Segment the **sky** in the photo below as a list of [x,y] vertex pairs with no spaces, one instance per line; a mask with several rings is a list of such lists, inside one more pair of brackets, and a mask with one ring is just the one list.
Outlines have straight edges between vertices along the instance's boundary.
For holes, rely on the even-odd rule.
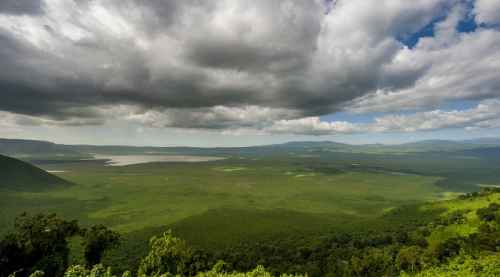
[[276,143],[294,140],[331,140],[356,144],[373,143],[398,143],[426,139],[466,139],[480,137],[500,137],[500,0],[257,0],[253,1],[239,0],[1,0],[0,8],[0,137],[50,140],[58,143],[175,146],[240,146]]

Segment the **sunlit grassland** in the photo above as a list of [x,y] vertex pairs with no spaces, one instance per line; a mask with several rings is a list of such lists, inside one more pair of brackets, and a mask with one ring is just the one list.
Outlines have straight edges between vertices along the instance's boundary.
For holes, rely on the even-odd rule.
[[[200,220],[212,210],[228,210],[257,211],[264,214],[268,211],[278,211],[295,212],[310,215],[314,218],[343,216],[356,217],[375,217],[383,214],[384,209],[419,201],[431,200],[440,198],[443,191],[433,184],[440,178],[415,175],[402,175],[357,171],[343,171],[333,174],[315,171],[300,164],[278,161],[229,159],[222,161],[199,163],[153,163],[119,167],[107,167],[97,163],[73,164],[59,164],[48,169],[66,171],[56,174],[76,184],[68,188],[39,192],[16,192],[2,193],[3,218],[11,218],[15,214],[24,211],[53,211],[68,217],[91,223],[103,223],[121,232],[128,232],[150,227],[170,225],[194,216]],[[223,217],[219,220],[229,222],[233,219]],[[267,220],[262,216],[257,216],[255,220]],[[238,213],[232,213],[234,217],[238,217]]]
[[398,207],[447,198],[449,193],[441,187],[435,185],[442,177],[398,172],[398,168],[351,167],[351,161],[332,163],[324,160],[279,158],[270,158],[237,158],[210,162],[190,163],[151,163],[117,167],[105,166],[103,161],[70,162],[45,164],[44,168],[71,182],[72,186],[57,189],[35,192],[2,191],[0,195],[0,232],[5,233],[17,214],[24,212],[55,212],[66,218],[79,220],[82,225],[103,224],[120,232],[124,236],[121,246],[106,255],[104,262],[113,266],[136,264],[139,258],[147,253],[149,238],[169,228],[178,236],[186,240],[192,246],[216,250],[238,244],[242,242],[272,240],[277,237],[304,240],[313,240],[331,232],[368,230],[406,224],[406,220],[423,218],[411,209]]
[[428,241],[431,245],[436,244],[450,238],[462,236],[467,236],[476,232],[481,222],[476,213],[477,210],[486,207],[492,203],[496,203],[500,204],[500,193],[493,193],[488,195],[476,197],[472,199],[471,198],[461,199],[459,198],[446,201],[441,201],[424,206],[424,208],[431,209],[439,209],[443,210],[442,217],[445,217],[456,211],[464,211],[465,222],[443,226],[436,228],[428,238]]

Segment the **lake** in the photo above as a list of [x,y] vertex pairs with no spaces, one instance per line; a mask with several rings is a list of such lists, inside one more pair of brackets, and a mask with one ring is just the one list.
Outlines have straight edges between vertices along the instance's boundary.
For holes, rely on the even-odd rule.
[[222,160],[227,158],[222,157],[204,156],[178,155],[94,155],[94,159],[107,160],[106,164],[110,166],[123,166],[136,164],[156,162],[205,162]]

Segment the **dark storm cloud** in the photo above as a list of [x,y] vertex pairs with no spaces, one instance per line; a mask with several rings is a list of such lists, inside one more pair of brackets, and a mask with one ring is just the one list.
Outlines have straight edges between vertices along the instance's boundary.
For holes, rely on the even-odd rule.
[[[306,56],[311,52],[303,53],[298,49],[279,41],[270,46],[262,46],[261,39],[269,38],[269,33],[246,44],[229,38],[214,39],[201,32],[193,35],[196,39],[187,38],[184,43],[189,44],[183,57],[187,57],[186,65],[194,62],[197,67],[192,69],[183,64],[173,67],[167,66],[156,70],[154,76],[148,63],[151,55],[161,58],[172,54],[162,49],[145,52],[138,51],[134,42],[118,39],[97,29],[92,36],[71,41],[61,33],[61,26],[44,25],[40,32],[49,40],[53,40],[59,52],[51,53],[43,50],[44,45],[36,46],[7,32],[0,33],[0,40],[3,47],[0,51],[3,65],[14,70],[0,74],[0,84],[3,100],[0,104],[0,109],[27,115],[41,115],[59,119],[78,116],[91,118],[95,113],[85,113],[80,109],[76,112],[70,108],[114,104],[137,104],[144,107],[159,108],[200,108],[221,105],[256,105],[268,100],[262,95],[269,93],[265,87],[242,86],[236,83],[216,85],[213,81],[213,76],[205,71],[205,67],[221,68],[234,71],[247,70],[265,74],[274,79],[271,72],[301,69],[308,63]],[[124,7],[134,6],[140,14],[138,17],[142,23],[155,28],[167,27],[174,24],[179,11],[191,12],[185,3],[164,1],[141,2],[133,1],[125,1]],[[308,20],[314,19],[315,32],[309,33],[310,26],[302,29],[300,37],[287,39],[296,39],[301,44],[305,42],[310,50],[319,29],[319,19],[309,15]],[[91,9],[92,1],[78,1],[79,14]],[[213,7],[208,5],[198,5],[193,10],[201,9],[207,13],[213,11]],[[261,5],[277,10],[279,6],[261,1]],[[65,23],[80,27],[83,22],[72,20]],[[247,81],[252,83],[258,81],[259,76],[249,76]],[[148,18],[142,17],[149,11],[153,11],[156,17]],[[269,105],[282,105],[275,99],[270,99]],[[84,31],[88,31],[92,26],[85,26]],[[114,11],[124,12],[122,7]],[[104,6],[114,4],[107,1]],[[281,46],[290,49],[280,50]],[[199,2],[191,0],[191,4]],[[303,5],[307,2],[299,1]]]
[[2,0],[0,3],[0,14],[5,13],[3,14],[24,15],[39,15],[43,13],[43,7],[42,0]]
[[[325,15],[324,1],[289,0],[225,1],[186,1],[92,0],[57,1],[47,0],[43,3],[34,1],[1,1],[0,12],[10,11],[8,16],[0,16],[0,64],[5,70],[0,71],[0,110],[25,115],[42,117],[71,124],[97,123],[110,116],[128,116],[151,125],[196,128],[224,128],[259,126],[267,120],[292,119],[305,116],[317,116],[346,109],[364,110],[371,109],[384,110],[386,99],[391,99],[398,108],[417,106],[432,99],[444,100],[454,97],[460,99],[484,99],[498,96],[498,82],[495,78],[499,53],[499,34],[493,30],[486,30],[463,37],[438,35],[422,42],[413,49],[406,49],[394,38],[424,27],[435,15],[442,15],[441,7],[450,1],[440,0],[403,2],[383,1],[337,1]],[[111,106],[126,105],[131,111],[113,114]],[[486,62],[472,66],[459,62],[468,59]],[[474,51],[467,55],[469,47],[485,51]],[[316,121],[300,121],[308,124]]]
[[200,66],[225,69],[234,69],[240,71],[258,72],[263,70],[280,72],[279,71],[287,72],[297,70],[302,70],[307,67],[310,60],[307,53],[299,51],[275,49],[262,49],[248,45],[238,41],[222,41],[216,40],[214,41],[205,41],[196,43],[189,50],[187,54],[187,58],[196,64]]

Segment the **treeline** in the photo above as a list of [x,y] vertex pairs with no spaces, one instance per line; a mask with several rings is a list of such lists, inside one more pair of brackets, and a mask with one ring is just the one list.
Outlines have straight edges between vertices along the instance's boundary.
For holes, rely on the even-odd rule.
[[[444,216],[440,216],[443,211],[426,213],[418,207],[402,207],[391,212],[384,224],[392,225],[386,228],[368,224],[360,227],[366,229],[349,232],[341,232],[330,234],[316,242],[298,242],[296,237],[284,237],[262,242],[251,242],[210,254],[216,260],[225,260],[229,270],[246,271],[262,264],[269,272],[275,275],[285,272],[292,273],[306,273],[310,276],[398,276],[403,272],[414,274],[425,269],[441,266],[457,256],[468,256],[476,258],[500,251],[500,221],[499,200],[498,198],[486,207],[471,211],[466,209],[448,213]],[[469,225],[467,215],[472,211],[480,221],[476,231],[468,235],[446,238],[429,244],[429,239],[434,232],[445,229],[451,225]],[[461,195],[459,201],[476,201],[493,195],[498,196],[499,189],[490,188],[477,192]]]
[[[83,228],[75,221],[66,221],[53,215],[22,215],[16,220],[14,231],[0,242],[0,277],[41,276],[69,276],[74,277],[100,276],[113,277],[113,273],[122,276],[277,276],[287,273],[291,276],[409,276],[447,276],[444,272],[454,272],[451,276],[461,276],[460,271],[473,276],[500,276],[500,206],[495,198],[488,206],[474,210],[458,210],[426,222],[416,220],[413,225],[407,223],[405,228],[397,228],[391,231],[347,233],[341,233],[330,235],[313,244],[297,242],[293,238],[262,242],[248,243],[215,252],[209,252],[192,248],[184,241],[174,236],[170,231],[151,239],[149,253],[141,259],[138,267],[130,271],[117,273],[100,263],[103,252],[117,245],[120,239],[118,234],[101,225]],[[436,231],[452,225],[462,226],[468,224],[468,216],[472,211],[479,222],[476,232],[461,236],[454,236],[429,244],[429,237]],[[68,266],[69,247],[68,239],[80,235],[83,248],[84,264]],[[475,201],[481,197],[498,196],[498,190],[488,189],[481,192],[463,195],[460,201]]]
[[[80,227],[76,221],[67,221],[59,218],[53,214],[48,215],[40,214],[32,216],[24,214],[16,219],[14,232],[6,236],[0,243],[0,277],[55,277],[59,276],[70,277],[116,277],[110,267],[105,267],[99,263],[104,251],[116,245],[119,241],[119,235],[103,226],[98,225],[87,228]],[[227,272],[227,263],[219,261],[213,265],[212,269],[203,271],[208,265],[208,260],[201,260],[184,241],[174,236],[168,231],[160,236],[151,238],[149,254],[143,258],[136,274],[126,271],[119,275],[125,277],[138,276],[142,277],[195,276],[205,277],[220,276],[273,276],[261,266],[257,266],[254,270],[245,273]],[[81,236],[85,261],[85,265],[72,265],[68,267],[69,252],[68,239],[75,236]],[[302,276],[282,274],[283,277]]]
[[110,230],[102,225],[96,225],[89,228],[83,228],[78,225],[77,221],[67,221],[60,218],[53,214],[39,214],[31,216],[25,213],[15,219],[14,232],[6,235],[0,243],[0,276],[27,276],[32,273],[38,271],[43,271],[46,276],[62,276],[68,266],[68,259],[70,250],[68,246],[68,239],[75,236],[79,236],[82,238],[83,254],[85,258],[85,266],[90,267],[99,263],[105,250],[118,244],[120,237],[118,233]]

